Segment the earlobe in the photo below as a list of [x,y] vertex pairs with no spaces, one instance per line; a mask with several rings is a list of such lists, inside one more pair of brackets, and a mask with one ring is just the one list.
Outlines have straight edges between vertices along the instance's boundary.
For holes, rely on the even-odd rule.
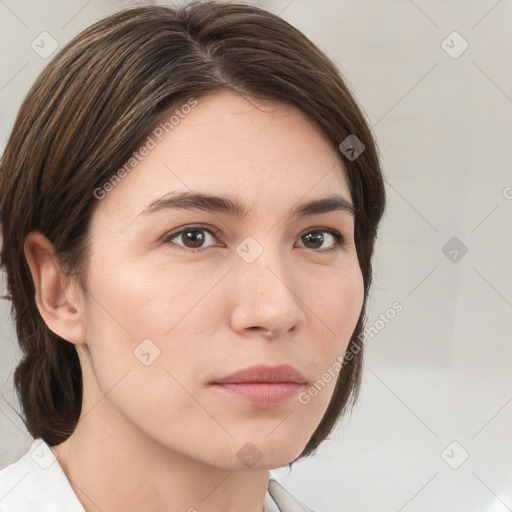
[[50,330],[61,337],[75,344],[80,344],[84,342],[84,331],[82,323],[82,317],[79,306],[70,286],[66,284],[66,279],[57,261],[53,245],[42,233],[32,232],[26,237],[24,247],[25,256],[31,272],[35,290],[35,301],[41,315]]

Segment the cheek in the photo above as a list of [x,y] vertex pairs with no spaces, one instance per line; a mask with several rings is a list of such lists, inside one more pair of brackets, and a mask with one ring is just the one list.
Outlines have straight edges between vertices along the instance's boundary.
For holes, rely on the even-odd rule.
[[197,405],[180,383],[184,381],[204,350],[204,346],[186,330],[186,313],[199,299],[186,292],[187,287],[177,280],[169,287],[170,281],[156,281],[139,274],[131,279],[122,278],[126,275],[120,269],[103,280],[97,279],[90,286],[97,300],[91,300],[88,330],[88,342],[91,360],[89,372],[97,382],[99,395],[109,395],[104,405],[110,404],[115,408],[106,410],[106,415],[116,410],[147,431],[177,423],[183,425],[183,417],[192,418],[187,428],[192,428],[195,422],[200,424],[197,417]]
[[109,272],[95,273],[89,284],[93,297],[90,301],[90,312],[87,328],[88,343],[93,361],[95,374],[103,389],[107,390],[130,371],[130,379],[136,378],[133,374],[142,371],[145,385],[150,381],[160,388],[168,386],[170,378],[164,369],[168,369],[181,378],[185,372],[204,356],[207,341],[212,337],[202,331],[209,323],[196,322],[197,311],[202,309],[201,297],[211,284],[201,281],[198,287],[197,275],[160,266],[147,266],[137,269],[126,264],[117,266]]
[[91,283],[91,289],[98,300],[93,301],[93,306],[98,314],[94,321],[100,320],[102,324],[113,324],[112,328],[117,329],[122,338],[130,337],[134,343],[137,339],[153,338],[158,339],[165,335],[193,306],[200,297],[196,297],[192,276],[180,269],[173,269],[169,264],[164,268],[146,263],[142,265],[131,264],[127,257],[127,261],[95,273]]
[[325,412],[331,399],[339,374],[344,356],[352,335],[359,319],[364,299],[364,285],[362,275],[358,266],[350,270],[346,269],[342,272],[334,272],[330,280],[325,282],[320,291],[315,297],[310,297],[313,301],[315,307],[311,307],[311,317],[310,324],[318,327],[311,337],[315,344],[310,346],[308,359],[315,369],[315,381],[298,396],[299,403],[309,411],[310,418],[316,418],[317,423]]
[[[321,291],[318,295],[319,299],[323,305],[324,309],[333,323],[338,329],[332,329],[338,331],[340,327],[352,325],[355,327],[363,304],[364,296],[364,287],[362,275],[359,267],[352,266],[349,268],[344,268],[340,271],[334,271],[329,281],[324,283]],[[344,327],[342,332],[347,331]]]
[[361,270],[357,267],[338,272],[333,271],[333,275],[329,281],[325,282],[312,301],[311,312],[313,320],[323,327],[325,335],[318,337],[319,353],[321,352],[323,364],[334,359],[345,352],[360,315],[364,299],[364,285]]

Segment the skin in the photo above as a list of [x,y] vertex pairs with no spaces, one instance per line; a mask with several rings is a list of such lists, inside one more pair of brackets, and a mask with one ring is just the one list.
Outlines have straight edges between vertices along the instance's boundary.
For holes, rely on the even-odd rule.
[[[354,243],[354,218],[348,211],[332,211],[298,219],[287,217],[297,203],[337,193],[352,201],[341,158],[310,119],[291,105],[253,99],[249,101],[231,92],[205,97],[121,182],[97,202],[91,223],[92,253],[87,263],[86,290],[65,279],[55,260],[51,243],[39,232],[28,235],[24,249],[35,283],[37,304],[49,329],[75,345],[81,361],[84,383],[82,415],[74,433],[63,443],[54,447],[58,460],[86,511],[233,511],[262,512],[270,469],[286,465],[300,454],[325,413],[335,385],[334,378],[306,405],[294,398],[281,405],[260,408],[212,389],[208,382],[256,364],[290,364],[300,371],[311,386],[345,351],[362,309],[363,283]],[[237,195],[252,214],[245,219],[197,210],[162,210],[149,215],[139,215],[151,202],[173,190]],[[195,223],[219,229],[220,235],[201,232],[205,238],[199,252],[193,253],[184,236],[165,242],[164,236]],[[302,237],[320,227],[338,230],[346,241],[333,252],[324,251],[337,245],[336,239],[323,230],[324,244],[314,245]],[[264,250],[252,264],[243,260],[235,249],[250,235]],[[133,353],[145,338],[160,350],[159,356],[147,366]],[[248,468],[236,455],[248,441],[256,446],[262,457]]]

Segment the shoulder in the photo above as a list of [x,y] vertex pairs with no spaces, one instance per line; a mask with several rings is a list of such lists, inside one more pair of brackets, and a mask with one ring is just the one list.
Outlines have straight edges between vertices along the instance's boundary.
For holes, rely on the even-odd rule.
[[[0,510],[3,512],[8,512],[15,509],[15,508],[22,511],[27,510],[29,506],[36,506],[36,503],[31,503],[29,490],[34,483],[34,478],[30,456],[30,451],[17,461],[11,464],[0,471]],[[22,495],[22,500],[19,499]]]
[[47,512],[85,512],[71,487],[50,446],[41,439],[35,439],[28,452],[17,461],[1,470],[0,471],[0,512],[32,512],[36,510],[43,510]]
[[316,511],[303,503],[296,498],[283,487],[278,481],[271,477],[270,476],[268,487],[269,492],[279,508],[281,512],[316,512]]

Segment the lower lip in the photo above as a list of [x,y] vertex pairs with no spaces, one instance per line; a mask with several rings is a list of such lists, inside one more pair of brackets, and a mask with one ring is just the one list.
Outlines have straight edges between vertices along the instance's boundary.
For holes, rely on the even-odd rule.
[[303,384],[289,382],[273,383],[257,383],[251,382],[249,383],[239,383],[213,384],[213,387],[222,391],[232,396],[242,398],[246,400],[253,405],[264,407],[279,405],[288,401],[295,396],[296,396]]

